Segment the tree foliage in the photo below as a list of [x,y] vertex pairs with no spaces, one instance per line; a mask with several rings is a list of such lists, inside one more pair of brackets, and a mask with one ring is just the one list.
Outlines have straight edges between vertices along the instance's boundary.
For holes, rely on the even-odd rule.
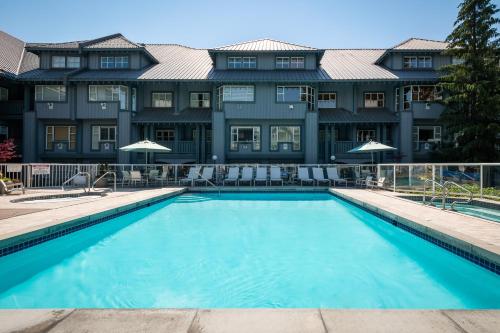
[[496,28],[500,21],[497,16],[498,10],[490,0],[465,0],[459,6],[459,13],[452,32],[447,38],[449,46],[445,53],[458,61],[454,64],[444,67],[441,82],[445,95],[443,102],[446,107],[441,119],[453,144],[443,148],[441,158],[450,161],[476,162],[499,161],[498,147],[500,143],[500,128],[499,61],[499,35]]
[[19,157],[16,152],[16,146],[13,139],[7,139],[0,143],[0,162],[7,162],[17,157]]

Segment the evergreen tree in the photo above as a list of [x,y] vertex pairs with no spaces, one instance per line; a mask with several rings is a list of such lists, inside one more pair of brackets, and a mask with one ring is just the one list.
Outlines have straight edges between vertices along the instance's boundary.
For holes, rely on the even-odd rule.
[[449,46],[445,53],[457,60],[454,64],[443,67],[444,75],[441,80],[441,84],[445,93],[443,102],[446,107],[441,118],[454,145],[447,147],[443,146],[441,159],[450,161],[477,162],[500,161],[498,149],[500,142],[500,110],[499,77],[500,60],[499,55],[499,35],[496,28],[500,21],[497,16],[498,10],[490,0],[465,0],[459,6],[459,13],[454,25],[454,30],[447,38]]

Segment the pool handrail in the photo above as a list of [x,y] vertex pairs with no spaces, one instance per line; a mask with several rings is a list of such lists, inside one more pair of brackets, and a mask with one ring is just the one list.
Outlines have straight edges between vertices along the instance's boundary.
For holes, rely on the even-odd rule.
[[450,208],[451,210],[455,210],[454,206],[457,204],[469,204],[473,199],[473,195],[472,191],[469,190],[463,186],[456,183],[457,182],[449,181],[445,181],[443,185],[447,190],[450,187],[454,186],[460,189],[468,195],[468,199],[465,201],[455,200],[451,203]]
[[68,179],[64,182],[63,183],[61,187],[64,192],[65,188],[64,186],[73,180],[78,176],[83,175],[85,175],[86,179],[86,185],[84,188],[84,192],[86,192],[85,188],[88,186],[88,192],[90,192],[90,180],[91,178],[90,173],[86,172],[79,172],[77,173]]
[[[445,207],[447,195],[447,190],[443,183],[441,184],[432,179],[425,179],[424,184],[423,195],[423,199],[422,201],[425,206],[426,204],[426,199],[427,193],[426,195],[427,184],[430,183],[435,186],[437,185],[438,187],[442,188],[441,201],[442,199],[442,207],[443,211],[446,207]],[[433,195],[433,197],[429,200],[429,204],[432,205],[432,202],[440,196],[436,195]]]
[[113,192],[116,192],[116,185],[117,179],[116,172],[112,171],[106,171],[105,173],[94,181],[92,185],[92,190],[95,191],[95,186],[97,182],[106,176],[106,175],[111,174],[113,175],[113,182],[114,180],[113,187]]

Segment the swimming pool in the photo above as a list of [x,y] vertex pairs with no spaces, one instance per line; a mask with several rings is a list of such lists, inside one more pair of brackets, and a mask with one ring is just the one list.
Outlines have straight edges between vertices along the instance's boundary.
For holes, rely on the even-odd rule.
[[244,307],[335,308],[500,308],[500,276],[392,225],[363,210],[327,193],[224,193],[220,197],[216,194],[184,194],[79,231],[0,258],[0,308],[56,308],[75,307],[146,308],[157,307],[198,308]]

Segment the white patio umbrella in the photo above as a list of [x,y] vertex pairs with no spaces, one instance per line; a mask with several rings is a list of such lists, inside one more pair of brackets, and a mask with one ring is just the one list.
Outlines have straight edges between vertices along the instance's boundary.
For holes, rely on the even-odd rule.
[[146,155],[146,165],[148,162],[148,153],[151,152],[161,152],[165,153],[171,151],[171,149],[158,144],[154,142],[150,141],[146,139],[147,140],[136,142],[136,143],[119,148],[120,150],[130,152],[144,152]]
[[373,153],[376,152],[395,150],[396,150],[396,148],[389,146],[383,144],[375,141],[370,140],[370,141],[365,143],[362,145],[352,149],[347,152],[350,153],[371,153],[371,159],[373,165]]

